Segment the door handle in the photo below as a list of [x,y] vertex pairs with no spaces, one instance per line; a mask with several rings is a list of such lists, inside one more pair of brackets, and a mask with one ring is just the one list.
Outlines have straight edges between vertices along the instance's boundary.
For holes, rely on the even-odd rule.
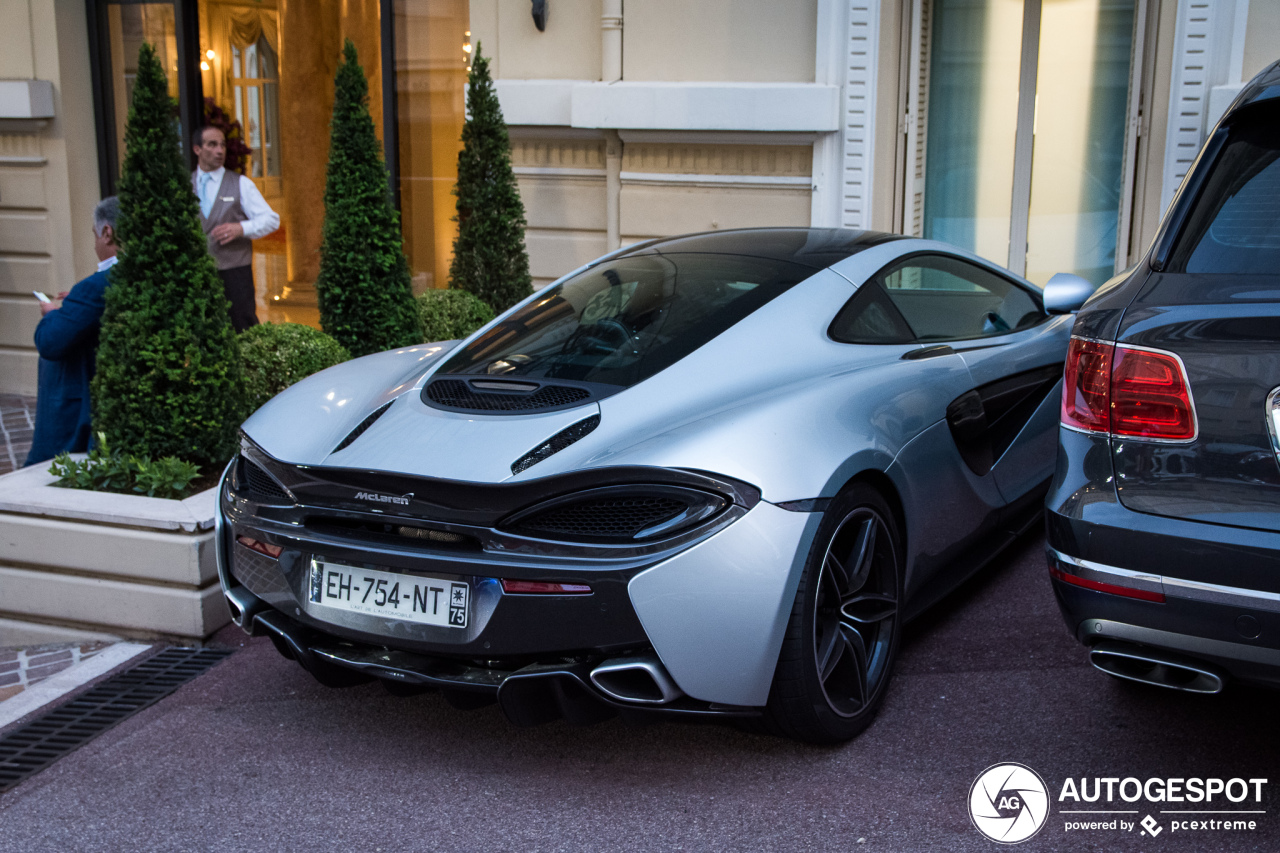
[[918,360],[941,356],[951,355],[955,354],[955,350],[949,345],[935,345],[909,351],[903,354],[900,358],[902,360]]

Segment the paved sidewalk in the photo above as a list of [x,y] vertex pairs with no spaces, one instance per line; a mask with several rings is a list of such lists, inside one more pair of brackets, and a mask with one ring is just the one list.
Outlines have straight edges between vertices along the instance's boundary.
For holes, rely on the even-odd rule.
[[111,645],[108,641],[91,643],[43,645],[14,649],[0,649],[0,702],[9,699],[55,674],[71,667]]
[[10,394],[0,394],[0,474],[8,473],[22,466],[31,445],[35,418],[36,402],[34,397]]

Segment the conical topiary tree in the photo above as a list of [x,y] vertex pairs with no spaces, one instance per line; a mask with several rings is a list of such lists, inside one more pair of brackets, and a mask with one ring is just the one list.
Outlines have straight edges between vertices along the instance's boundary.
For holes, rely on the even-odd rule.
[[525,215],[510,162],[510,142],[488,66],[477,45],[468,83],[467,106],[469,115],[462,133],[463,147],[458,159],[458,177],[455,189],[458,230],[450,272],[451,286],[469,291],[500,312],[529,295],[531,288],[528,258],[524,243]]
[[387,173],[368,107],[368,86],[353,43],[348,38],[337,74],[325,195],[325,213],[320,272],[316,284],[322,328],[355,357],[423,342],[402,241],[398,214],[390,201]]
[[229,317],[229,306],[199,223],[198,204],[183,157],[165,74],[151,46],[143,43],[125,133],[126,154],[119,188],[120,212],[116,230],[120,262],[111,270],[92,389],[93,425],[117,451],[155,459],[170,455],[216,469],[234,454],[244,407],[241,366]]

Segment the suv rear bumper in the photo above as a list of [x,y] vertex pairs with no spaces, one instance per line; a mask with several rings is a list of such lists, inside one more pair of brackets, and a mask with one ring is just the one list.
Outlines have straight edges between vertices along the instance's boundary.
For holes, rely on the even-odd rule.
[[1280,533],[1154,515],[1130,510],[1119,502],[1113,482],[1108,438],[1061,429],[1058,466],[1047,500],[1046,523],[1049,569],[1069,578],[1053,577],[1053,588],[1068,629],[1082,643],[1092,648],[1107,641],[1163,650],[1210,663],[1239,680],[1280,686]]
[[1085,588],[1055,577],[1052,581],[1058,603],[1068,628],[1081,643],[1092,648],[1104,643],[1120,643],[1173,652],[1213,665],[1238,680],[1280,687],[1280,603],[1273,594],[1187,582],[1167,576],[1152,576],[1091,562],[1082,568],[1080,562],[1049,547],[1046,554],[1050,566],[1065,574],[1095,580],[1109,576],[1117,588],[1163,590],[1164,602],[1135,599],[1121,594]]

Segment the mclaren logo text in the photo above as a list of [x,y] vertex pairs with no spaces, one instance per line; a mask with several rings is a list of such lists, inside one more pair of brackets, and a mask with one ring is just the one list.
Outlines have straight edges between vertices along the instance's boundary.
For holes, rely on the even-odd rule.
[[402,496],[384,495],[371,492],[358,492],[354,495],[356,499],[382,503],[388,503],[400,505],[408,505],[414,493],[408,493]]

